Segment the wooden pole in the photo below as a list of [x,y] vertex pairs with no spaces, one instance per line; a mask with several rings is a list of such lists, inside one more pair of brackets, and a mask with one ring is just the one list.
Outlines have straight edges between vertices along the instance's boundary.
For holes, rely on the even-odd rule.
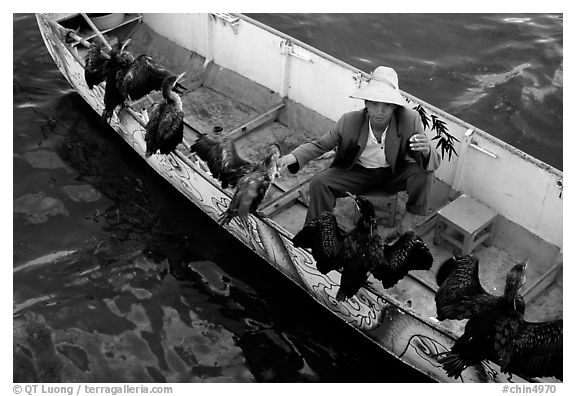
[[[87,48],[91,47],[90,46],[90,42],[79,36],[72,31],[68,31],[68,37],[72,39],[81,44]],[[110,55],[105,52],[102,51],[101,53],[104,58],[106,59],[110,59]]]
[[81,44],[87,48],[91,47],[90,46],[90,42],[80,36],[77,35],[74,31],[70,30],[67,34],[68,37],[72,39]]
[[109,51],[112,49],[112,48],[108,42],[104,37],[97,27],[96,27],[92,21],[87,15],[86,13],[81,13],[81,15],[102,41]]

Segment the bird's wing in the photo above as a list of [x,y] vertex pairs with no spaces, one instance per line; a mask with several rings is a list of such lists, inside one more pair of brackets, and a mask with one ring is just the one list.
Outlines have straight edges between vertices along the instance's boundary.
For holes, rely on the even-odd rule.
[[158,131],[161,122],[163,111],[164,113],[165,102],[161,102],[154,106],[150,115],[149,120],[145,127],[147,132],[145,139],[147,142],[152,138],[154,132]]
[[563,352],[563,321],[559,320],[537,323],[527,322],[521,319],[519,321],[519,328],[513,340],[507,345],[506,352],[502,357],[501,368],[504,373],[513,373],[521,376],[534,377],[555,377],[562,380],[563,362],[562,364]]
[[104,113],[108,119],[112,116],[113,110],[119,105],[123,103],[124,99],[123,95],[119,90],[117,86],[117,73],[118,72],[114,71],[107,74],[106,81],[104,99],[105,109]]
[[155,60],[155,59],[149,56],[144,56],[142,64],[144,68],[148,70],[147,74],[151,76],[151,78],[155,80],[155,83],[159,83],[161,85],[163,79],[171,75],[170,71],[163,65]]
[[340,240],[338,231],[338,227],[335,215],[331,212],[327,211],[322,213],[319,217],[306,223],[300,231],[293,237],[293,242],[296,247],[312,248],[322,254],[328,257],[333,257],[338,253]]
[[108,60],[103,55],[101,47],[96,43],[92,42],[85,57],[85,80],[89,88],[92,89],[94,85],[97,85],[105,80],[108,70]]
[[491,360],[497,362],[497,355],[493,347],[494,343],[494,323],[501,316],[497,310],[491,310],[472,318],[467,322],[463,333],[456,341],[449,352],[441,355],[438,361],[441,363],[448,376],[456,378],[459,377],[464,369],[470,366],[476,365],[485,360]]
[[254,164],[250,161],[245,159],[241,156],[240,155],[237,149],[236,145],[234,141],[233,140],[230,144],[230,167],[235,168],[243,168]]
[[206,163],[209,169],[215,178],[219,178],[221,174],[225,169],[224,164],[226,163],[228,155],[219,141],[211,137],[204,135],[199,138],[190,148],[190,151],[197,153],[198,157]]
[[125,95],[134,100],[139,98],[149,93],[154,90],[161,90],[163,79],[171,75],[166,68],[154,61],[152,57],[145,55],[140,55],[131,66],[129,71],[125,77]]
[[224,189],[228,185],[235,187],[240,179],[241,178],[246,175],[253,172],[258,171],[258,164],[245,159],[240,156],[237,150],[235,143],[232,141],[230,144],[230,150],[226,152],[226,156],[223,162],[222,179]]
[[163,131],[163,135],[173,132],[173,127],[182,123],[183,117],[183,113],[176,111],[171,111],[170,106],[166,105],[160,115],[159,126],[159,130]]
[[293,242],[296,247],[312,248],[312,254],[316,261],[317,268],[321,273],[325,274],[340,267],[341,255],[343,243],[342,233],[338,226],[336,218],[333,212],[325,211],[317,218],[307,222],[299,232],[293,237]]
[[391,287],[412,270],[427,270],[431,268],[433,260],[432,254],[425,243],[413,232],[407,232],[400,237],[393,245],[385,245],[382,241],[381,248],[384,258],[378,262],[375,261],[375,264],[371,271],[375,277],[383,282],[383,286],[387,288]]
[[161,133],[159,137],[160,139],[160,152],[163,154],[167,154],[173,151],[182,142],[184,126],[183,121],[184,116],[183,112],[171,112],[164,117],[163,117],[159,126]]
[[490,307],[498,301],[498,297],[491,295],[484,290],[480,283],[478,273],[478,260],[472,255],[454,257],[443,263],[438,272],[443,278],[440,286],[435,296],[437,312],[439,320],[450,319],[463,319],[468,318]]
[[145,137],[146,147],[146,156],[148,157],[156,153],[160,149],[160,145],[162,130],[162,120],[164,112],[165,105],[164,101],[156,106],[153,110],[149,120],[146,126],[146,133]]

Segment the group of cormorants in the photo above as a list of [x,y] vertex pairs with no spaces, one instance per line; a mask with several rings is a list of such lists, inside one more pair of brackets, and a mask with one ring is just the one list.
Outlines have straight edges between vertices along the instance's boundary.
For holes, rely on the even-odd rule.
[[[491,295],[481,286],[478,275],[479,261],[474,255],[452,257],[442,264],[437,273],[438,290],[435,297],[438,320],[467,320],[464,332],[449,351],[436,355],[437,359],[449,376],[456,378],[468,367],[489,360],[499,364],[503,373],[532,377],[555,377],[562,380],[563,320],[535,323],[524,320],[525,302],[518,291],[525,281],[526,263],[515,265],[507,275],[504,294],[500,296]],[[393,243],[386,243],[377,231],[377,217],[372,203],[366,198],[349,194],[353,199],[361,215],[351,232],[344,232],[339,226],[334,212],[325,212],[305,225],[292,239],[295,247],[310,248],[318,269],[323,275],[335,270],[341,270],[341,281],[336,297],[339,302],[352,298],[366,282],[370,274],[382,282],[384,288],[391,288],[411,270],[429,270],[433,263],[432,254],[420,237],[411,231],[402,235]],[[175,75],[146,55],[135,57],[127,51],[125,43],[106,54],[98,43],[92,43],[86,56],[85,79],[89,89],[102,82],[106,81],[102,118],[109,122],[115,107],[124,106],[127,100],[136,100],[155,90],[162,90],[163,101],[156,104],[146,125],[146,156],[171,153],[183,140],[183,117],[180,79],[184,73]],[[190,148],[208,167],[214,178],[220,181],[222,188],[232,187],[236,189],[230,204],[219,220],[220,225],[228,224],[234,217],[244,218],[250,213],[256,213],[278,172],[277,165],[281,149],[275,144],[270,145],[261,161],[252,162],[240,157],[233,142],[223,142],[214,134],[200,136]]]
[[[458,378],[467,367],[490,360],[500,365],[502,372],[527,377],[554,377],[561,380],[563,367],[563,320],[555,320],[538,323],[529,322],[524,319],[525,303],[518,290],[526,281],[526,263],[515,265],[508,273],[503,296],[495,296],[489,293],[481,286],[479,278],[479,260],[473,255],[451,257],[440,265],[436,278],[439,287],[435,299],[438,320],[468,320],[463,335],[456,341],[451,350],[435,356],[449,377]],[[366,282],[370,273],[381,282],[384,288],[391,288],[411,270],[430,270],[434,259],[426,245],[412,230],[400,236],[395,243],[387,244],[376,231],[376,215],[372,203],[366,198],[349,194],[353,198],[360,213],[360,217],[352,231],[346,233],[340,228],[334,212],[324,212],[317,218],[307,223],[293,239],[295,246],[310,248],[319,271],[325,274],[331,271],[341,269],[341,282],[336,298],[341,301],[353,297]]]
[[[146,158],[156,153],[169,154],[183,141],[184,117],[180,95],[185,88],[178,82],[184,74],[174,75],[148,55],[135,56],[125,49],[131,40],[127,40],[123,44],[111,49],[109,54],[104,51],[99,43],[92,41],[85,59],[85,80],[90,89],[102,82],[106,82],[102,120],[109,122],[116,107],[125,105],[128,100],[136,100],[155,90],[162,90],[163,101],[155,104],[145,128]],[[221,181],[223,188],[232,187],[237,188],[228,208],[218,220],[221,225],[227,224],[235,217],[246,218],[249,213],[255,213],[258,207],[262,203],[277,173],[277,161],[280,156],[279,146],[275,144],[271,145],[262,161],[253,162],[244,159],[239,155],[232,141],[230,148],[223,146],[214,133],[213,137],[206,135],[202,136],[190,147],[190,151],[206,162],[214,177]]]
[[173,151],[183,140],[183,119],[182,102],[179,95],[185,87],[180,84],[179,80],[184,74],[174,75],[151,57],[143,54],[136,57],[126,49],[131,40],[129,39],[120,46],[119,44],[106,53],[97,41],[91,42],[85,60],[85,79],[89,89],[105,81],[103,121],[109,122],[117,106],[125,106],[127,101],[138,100],[153,91],[161,90],[163,95],[163,101],[156,104],[146,125],[146,153],[147,157],[159,151],[163,154],[167,154]]
[[240,156],[233,140],[228,142],[227,138],[219,139],[215,133],[214,136],[203,135],[190,147],[190,151],[197,154],[207,165],[214,178],[220,181],[222,188],[232,187],[236,189],[228,208],[219,218],[219,225],[228,224],[235,216],[245,220],[249,213],[256,213],[258,208],[265,198],[278,172],[278,166],[277,162],[281,155],[280,148],[277,144],[269,145],[263,159],[259,161],[249,161]]

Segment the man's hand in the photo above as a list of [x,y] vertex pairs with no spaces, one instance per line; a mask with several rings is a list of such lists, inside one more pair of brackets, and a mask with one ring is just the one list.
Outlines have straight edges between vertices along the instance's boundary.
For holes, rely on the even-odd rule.
[[284,156],[280,158],[279,157],[277,164],[279,168],[283,168],[293,164],[297,162],[297,161],[296,157],[292,154],[288,154]]
[[426,135],[424,134],[413,134],[409,140],[410,147],[411,151],[420,152],[426,157],[428,157],[430,153],[430,144]]

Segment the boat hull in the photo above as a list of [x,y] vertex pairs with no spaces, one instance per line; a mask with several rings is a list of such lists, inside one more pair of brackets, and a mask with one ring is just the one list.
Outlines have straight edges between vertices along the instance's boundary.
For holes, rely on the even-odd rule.
[[[368,286],[360,291],[358,295],[345,302],[340,302],[335,299],[341,275],[335,271],[325,276],[316,270],[312,256],[308,251],[294,247],[289,234],[273,221],[250,215],[246,221],[233,221],[224,229],[299,286],[320,304],[386,352],[438,382],[455,382],[453,378],[448,378],[434,355],[450,350],[456,336],[437,325],[429,318],[424,318],[401,302]],[[140,114],[127,110],[121,110],[111,118],[110,127],[159,174],[200,209],[216,221],[222,212],[229,206],[230,195],[221,189],[214,179],[207,177],[198,164],[179,151],[168,156],[158,155],[145,158],[145,121]],[[78,94],[100,115],[103,110],[103,88],[99,85],[90,91],[84,80],[84,70],[80,59],[63,39],[64,29],[44,14],[37,14],[38,25],[49,52],[63,75]],[[466,369],[456,382],[508,382],[508,376],[500,374],[498,366],[491,363]],[[514,376],[512,381],[523,382],[522,378]]]

